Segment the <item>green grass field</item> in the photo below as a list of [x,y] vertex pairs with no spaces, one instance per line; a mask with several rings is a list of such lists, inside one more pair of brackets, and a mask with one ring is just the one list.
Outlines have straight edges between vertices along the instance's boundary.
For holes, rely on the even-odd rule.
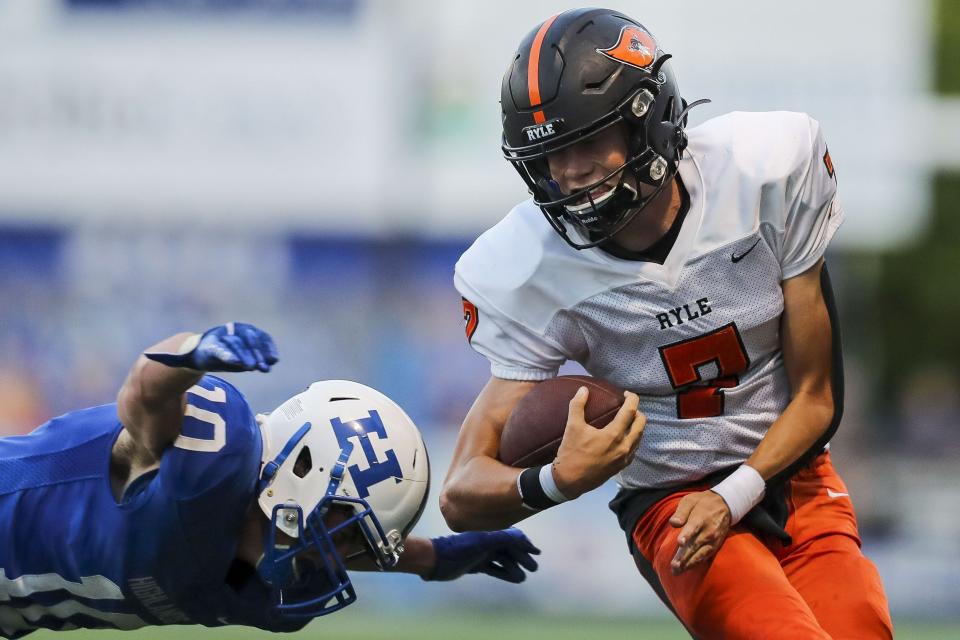
[[[378,615],[376,611],[368,608],[342,612],[314,622],[302,632],[279,637],[295,639],[376,640],[512,640],[548,638],[552,640],[680,640],[690,638],[675,621],[664,619],[631,619],[590,616],[563,616],[525,615],[519,612],[477,611],[446,612],[439,615],[412,616],[408,615]],[[128,632],[75,631],[66,636],[49,632],[37,632],[29,636],[30,640],[134,640],[195,638],[233,640],[274,637],[264,632],[234,627],[219,629],[205,629],[201,627],[167,627]],[[939,624],[899,621],[895,624],[897,640],[946,640],[960,637],[960,624]]]

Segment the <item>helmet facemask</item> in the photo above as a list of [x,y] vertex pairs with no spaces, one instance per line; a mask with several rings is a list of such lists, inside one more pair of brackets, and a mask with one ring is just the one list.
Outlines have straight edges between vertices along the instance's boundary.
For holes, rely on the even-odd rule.
[[[373,511],[364,499],[329,496],[324,499],[305,517],[299,504],[275,505],[270,522],[266,521],[264,555],[257,567],[258,574],[275,593],[275,608],[282,616],[292,618],[311,618],[332,613],[354,602],[357,597],[346,565],[357,556],[369,556],[382,571],[395,567],[403,548],[399,532],[386,533]],[[288,526],[292,521],[298,524],[298,534],[294,539],[282,533],[281,523]],[[343,516],[331,521],[331,514]],[[344,538],[354,543],[344,545]]]

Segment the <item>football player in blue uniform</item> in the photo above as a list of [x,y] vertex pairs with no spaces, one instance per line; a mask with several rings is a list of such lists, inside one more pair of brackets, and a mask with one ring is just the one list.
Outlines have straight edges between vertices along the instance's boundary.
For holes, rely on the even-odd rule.
[[0,637],[17,638],[39,628],[62,630],[86,627],[128,629],[161,624],[246,625],[273,631],[298,630],[314,617],[338,610],[357,599],[347,568],[411,572],[427,580],[448,580],[477,571],[517,583],[538,566],[531,555],[539,552],[517,529],[428,539],[408,535],[426,503],[430,465],[418,429],[395,403],[367,386],[345,381],[318,381],[265,416],[255,416],[237,388],[207,372],[269,370],[278,357],[270,335],[249,324],[229,323],[198,334],[178,334],[157,344],[136,360],[115,402],[57,417],[28,435],[0,439],[0,613]]

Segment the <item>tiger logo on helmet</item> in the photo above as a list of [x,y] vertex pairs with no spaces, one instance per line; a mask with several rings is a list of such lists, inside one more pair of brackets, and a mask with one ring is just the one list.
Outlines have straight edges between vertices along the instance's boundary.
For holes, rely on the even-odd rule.
[[597,52],[617,61],[627,64],[640,69],[646,69],[654,62],[657,50],[657,45],[651,34],[637,26],[624,26],[616,43],[612,46],[605,49],[598,48]]

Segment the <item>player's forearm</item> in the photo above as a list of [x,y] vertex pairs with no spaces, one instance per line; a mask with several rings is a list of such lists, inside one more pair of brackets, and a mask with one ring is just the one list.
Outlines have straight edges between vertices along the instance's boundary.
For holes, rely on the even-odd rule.
[[[136,439],[151,445],[172,440],[179,430],[180,420],[171,418],[182,416],[184,393],[202,377],[203,373],[191,369],[171,367],[151,360],[141,355],[135,362],[118,394],[118,413],[121,421]],[[146,351],[175,352],[193,334],[182,333],[170,337],[151,347]],[[171,433],[152,433],[159,429]]]
[[530,516],[533,512],[522,506],[516,483],[519,471],[487,456],[477,456],[467,461],[461,468],[451,470],[440,497],[440,509],[449,527],[455,531],[480,530],[493,530],[505,528]]
[[[134,364],[125,383],[136,389],[139,400],[151,406],[167,404],[171,399],[178,398],[202,377],[203,372],[192,369],[169,366],[149,359],[141,355]],[[148,348],[146,352],[174,353],[180,350],[184,343],[197,334],[179,333],[164,340]]]
[[825,301],[824,289],[828,284],[821,276],[823,264],[821,260],[804,273],[783,283],[784,311],[781,322],[781,336],[784,366],[793,394],[790,402],[782,414],[772,425],[747,463],[767,481],[804,455],[827,432],[834,420],[834,413],[842,408],[835,406],[833,390],[843,370],[834,370],[838,360],[833,341],[834,328]]
[[833,419],[834,407],[832,397],[827,389],[814,392],[801,392],[795,395],[783,413],[772,425],[746,464],[754,468],[766,481],[785,469],[807,452],[828,429]]
[[502,463],[497,459],[503,427],[516,404],[536,386],[535,382],[508,380],[491,377],[477,398],[464,420],[440,499],[441,511],[448,525],[455,531],[478,530],[493,530],[507,527],[531,515],[531,511],[522,506],[516,483],[520,471]]
[[[430,539],[411,535],[404,538],[404,549],[400,556],[397,564],[389,570],[395,572],[415,574],[426,578],[433,570],[435,563],[434,546]],[[371,572],[380,571],[381,568],[370,554],[365,554],[350,558],[346,562],[347,569],[351,571],[367,571]]]
[[394,570],[398,572],[414,574],[425,578],[431,574],[435,566],[436,558],[434,546],[430,539],[411,535],[404,540],[404,549]]

